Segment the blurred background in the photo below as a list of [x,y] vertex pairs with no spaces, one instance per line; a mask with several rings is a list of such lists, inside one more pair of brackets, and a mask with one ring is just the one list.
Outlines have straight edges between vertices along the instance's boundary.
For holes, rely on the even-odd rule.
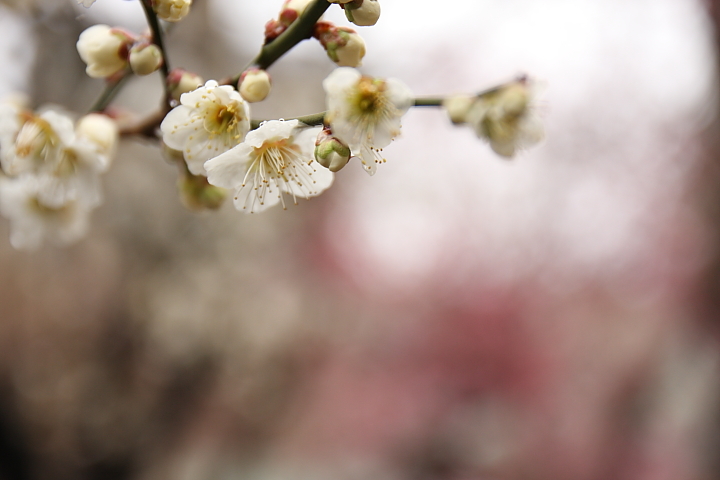
[[[369,48],[361,71],[374,76],[401,78],[419,96],[478,91],[527,72],[544,85],[539,107],[547,129],[546,142],[508,162],[496,156],[466,128],[452,126],[441,109],[414,109],[405,116],[402,137],[385,150],[387,161],[371,179],[354,162],[337,174],[333,187],[323,195],[287,209],[246,216],[227,204],[218,212],[195,213],[184,208],[176,190],[177,172],[148,140],[125,138],[111,171],[104,176],[105,204],[94,213],[90,236],[69,248],[45,247],[31,254],[11,249],[7,221],[0,222],[0,480],[232,480],[537,480],[720,480],[720,123],[717,118],[718,4],[716,0],[456,0],[449,2],[382,0],[383,13],[376,27],[357,27]],[[99,22],[145,31],[144,17],[137,1],[99,0],[87,11],[70,0],[3,0],[0,5],[0,97],[24,91],[36,105],[56,102],[83,113],[102,89],[102,81],[87,78],[74,46],[82,29]],[[169,36],[169,62],[212,79],[239,72],[261,46],[264,22],[277,15],[281,1],[195,0],[194,11]],[[308,40],[272,67],[272,96],[253,110],[255,118],[290,117],[325,109],[321,82],[334,68],[317,42]],[[131,81],[115,105],[139,113],[153,111],[162,93],[158,75]],[[341,10],[332,7],[327,18],[345,26]]]

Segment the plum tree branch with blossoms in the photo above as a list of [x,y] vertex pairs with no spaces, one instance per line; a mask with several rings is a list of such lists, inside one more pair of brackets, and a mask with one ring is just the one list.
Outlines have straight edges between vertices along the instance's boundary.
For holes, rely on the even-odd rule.
[[[263,43],[258,53],[241,72],[220,80],[203,80],[199,74],[170,66],[167,56],[165,32],[191,12],[193,0],[140,0],[151,33],[139,34],[106,25],[93,25],[81,33],[76,45],[89,77],[104,79],[106,87],[85,116],[75,121],[73,116],[45,106],[35,111],[16,101],[0,101],[0,212],[11,221],[11,243],[18,248],[34,249],[47,240],[62,244],[74,242],[87,232],[90,214],[101,200],[101,174],[108,170],[120,136],[140,135],[160,142],[163,155],[178,163],[180,196],[190,209],[216,209],[230,195],[237,210],[253,213],[319,195],[333,184],[334,174],[355,159],[372,176],[385,161],[383,149],[401,134],[401,117],[412,107],[444,108],[453,124],[470,126],[499,156],[508,157],[542,139],[542,126],[535,110],[535,84],[526,75],[475,94],[427,97],[415,97],[403,81],[363,75],[359,70],[367,46],[356,30],[323,20],[322,15],[336,3],[352,24],[363,27],[375,25],[381,13],[379,0],[284,0],[277,18],[267,21]],[[323,81],[327,110],[293,118],[252,120],[250,104],[266,100],[271,91],[271,80],[267,70],[298,43],[314,38],[323,47],[329,59],[338,67]],[[112,101],[134,75],[146,75],[159,71],[165,93],[156,112],[132,122],[113,119]],[[76,0],[89,8],[96,0]]]

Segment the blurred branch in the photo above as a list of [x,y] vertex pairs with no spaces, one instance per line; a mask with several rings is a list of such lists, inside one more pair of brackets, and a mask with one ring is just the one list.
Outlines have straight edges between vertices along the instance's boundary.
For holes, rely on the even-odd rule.
[[415,107],[441,107],[444,99],[440,98],[415,98],[413,105]]
[[104,90],[89,109],[90,112],[101,112],[105,110],[110,103],[120,91],[130,76],[130,70],[125,70],[116,79],[108,81]]

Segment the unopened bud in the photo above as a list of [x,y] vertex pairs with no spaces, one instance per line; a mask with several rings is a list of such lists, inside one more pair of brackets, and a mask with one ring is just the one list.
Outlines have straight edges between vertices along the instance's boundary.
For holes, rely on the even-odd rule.
[[336,58],[331,57],[338,66],[359,67],[362,63],[362,58],[365,56],[366,50],[365,44],[361,36],[354,32],[341,31],[340,35],[346,43],[336,46],[334,54]]
[[313,36],[320,41],[321,45],[325,48],[329,58],[339,66],[357,67],[361,65],[361,61],[365,54],[365,44],[363,40],[354,30],[344,27],[338,27],[329,22],[321,21],[314,26]]
[[192,0],[153,0],[153,8],[158,17],[163,20],[170,22],[177,22],[183,19],[189,13],[192,2]]
[[348,162],[351,157],[351,151],[349,147],[333,136],[330,130],[327,127],[320,132],[317,139],[314,154],[316,161],[321,165],[327,168],[332,172],[336,172],[342,169]]
[[376,0],[354,0],[343,5],[347,19],[356,25],[361,26],[371,26],[376,24],[380,16],[381,10],[379,2]]
[[119,131],[116,122],[107,116],[99,113],[91,113],[82,117],[78,122],[76,126],[76,134],[80,137],[84,138],[96,145],[101,153],[108,156],[109,161],[113,157],[117,147],[119,136]]
[[193,91],[205,83],[202,77],[194,73],[179,68],[175,68],[170,73],[167,79],[169,91],[171,96],[174,100],[179,102],[182,94]]
[[271,88],[271,82],[269,74],[264,70],[254,68],[246,71],[242,74],[240,82],[239,91],[244,100],[251,103],[263,101],[268,95]]
[[227,191],[222,188],[209,184],[207,178],[201,175],[196,175],[186,174],[181,176],[178,182],[178,188],[183,202],[186,207],[192,210],[198,211],[207,210],[216,210],[221,206],[227,195]]
[[76,45],[79,55],[87,65],[86,72],[92,78],[106,78],[126,68],[129,45],[135,42],[135,38],[129,33],[117,28],[112,28],[107,25],[98,24],[88,28],[81,33]]
[[287,0],[284,6],[284,9],[292,10],[296,12],[297,16],[301,16],[307,7],[313,0]]
[[155,44],[139,43],[130,48],[129,59],[130,65],[134,73],[141,76],[150,74],[159,69],[163,62],[163,58],[161,50]]

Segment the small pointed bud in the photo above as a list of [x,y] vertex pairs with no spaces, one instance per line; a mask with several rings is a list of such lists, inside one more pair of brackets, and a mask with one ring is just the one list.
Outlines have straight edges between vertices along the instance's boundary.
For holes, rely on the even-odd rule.
[[161,50],[154,44],[142,43],[138,43],[131,48],[129,54],[129,62],[132,69],[135,74],[141,76],[148,75],[158,70],[163,62],[163,58]]
[[467,115],[476,100],[477,97],[466,95],[457,95],[448,97],[443,101],[443,105],[447,112],[452,122],[456,124],[462,124],[467,122]]
[[342,169],[348,162],[351,157],[351,151],[349,147],[333,136],[329,127],[325,127],[320,133],[316,141],[314,154],[317,162],[331,171],[336,172]]
[[264,100],[269,94],[271,87],[271,80],[269,74],[264,70],[253,68],[242,73],[239,88],[240,95],[248,102],[252,103]]
[[95,113],[91,113],[82,117],[78,122],[76,126],[76,134],[80,137],[85,138],[97,146],[100,152],[110,157],[114,156],[117,146],[119,138],[119,131],[117,123],[106,115]]
[[81,33],[76,45],[79,55],[87,65],[86,72],[91,78],[106,78],[126,68],[129,48],[136,40],[133,35],[121,29],[112,28],[107,25],[98,24],[90,27]]
[[188,209],[196,211],[209,210],[217,210],[223,203],[227,195],[227,191],[222,188],[209,184],[207,177],[200,175],[185,174],[181,176],[178,182],[178,187],[183,203]]
[[153,8],[158,17],[163,20],[169,22],[178,22],[187,16],[190,10],[192,0],[153,0]]
[[344,4],[343,7],[348,20],[358,26],[372,26],[376,24],[380,16],[381,10],[379,2],[376,0],[355,0]]
[[175,101],[179,102],[182,94],[192,91],[203,85],[205,83],[202,77],[194,73],[179,68],[175,68],[169,73],[167,80],[169,89],[171,96]]

